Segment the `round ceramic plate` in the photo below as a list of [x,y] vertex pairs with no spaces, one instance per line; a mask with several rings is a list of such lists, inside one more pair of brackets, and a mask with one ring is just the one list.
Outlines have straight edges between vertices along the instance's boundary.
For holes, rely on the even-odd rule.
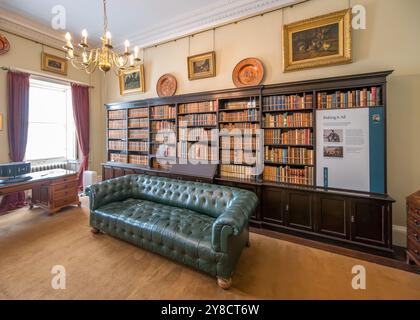
[[264,77],[264,67],[262,63],[259,59],[253,58],[247,58],[238,63],[235,68],[233,72],[232,78],[234,83],[236,87],[241,87],[254,86],[259,85],[262,81]]
[[7,53],[9,51],[10,47],[9,41],[7,39],[4,35],[0,34],[0,55]]
[[173,75],[169,74],[165,74],[158,80],[156,89],[159,97],[173,96],[175,94],[177,87],[177,83],[176,79]]

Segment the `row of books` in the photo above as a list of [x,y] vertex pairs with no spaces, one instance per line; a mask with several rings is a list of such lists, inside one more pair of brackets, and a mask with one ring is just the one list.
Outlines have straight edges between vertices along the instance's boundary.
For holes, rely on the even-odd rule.
[[183,159],[198,160],[206,160],[213,161],[218,160],[218,150],[217,148],[205,145],[195,145],[191,143],[180,142],[178,145],[178,157]]
[[380,106],[382,103],[382,92],[381,87],[372,87],[370,88],[365,88],[360,90],[338,91],[331,94],[325,93],[327,92],[318,93],[317,98],[317,109],[331,109],[354,108],[358,108]]
[[110,154],[110,161],[112,162],[127,163],[128,161],[128,156],[127,154],[111,153]]
[[215,114],[188,114],[190,115],[180,116],[179,119],[179,125],[180,127],[191,126],[217,126],[217,115]]
[[287,95],[264,97],[263,100],[263,106],[264,104],[263,110],[266,111],[290,110],[309,109],[313,109],[313,94],[307,94],[299,95]]
[[228,122],[233,121],[231,122],[242,121],[258,121],[259,119],[259,113],[257,109],[249,109],[251,110],[247,110],[239,112],[221,112],[220,115],[220,121]]
[[239,164],[255,165],[257,160],[255,152],[248,152],[241,150],[223,150],[221,154],[222,163],[227,164]]
[[176,144],[176,137],[175,132],[171,133],[172,132],[165,132],[161,133],[157,132],[158,133],[152,133],[151,136],[151,140],[153,143],[170,144]]
[[126,130],[110,130],[108,134],[110,139],[125,139],[127,137],[127,133]]
[[149,120],[146,118],[138,118],[134,119],[129,119],[129,128],[136,127],[148,128],[149,124]]
[[129,138],[132,139],[148,139],[149,137],[149,132],[146,130],[130,130],[129,133]]
[[109,141],[109,145],[108,146],[110,150],[126,150],[127,146],[127,143],[124,141]]
[[201,102],[185,104],[180,104],[179,107],[179,113],[183,114],[186,113],[210,112],[216,112],[218,109],[218,105],[216,101],[207,101],[205,102]]
[[148,118],[149,116],[148,112],[148,108],[141,108],[139,109],[130,109],[128,110],[128,114],[129,118]]
[[109,129],[122,129],[126,128],[126,120],[110,120],[108,125]]
[[253,175],[253,168],[249,166],[233,165],[220,165],[220,176],[225,178],[244,179],[254,179],[256,175]]
[[154,131],[172,131],[176,132],[176,128],[175,123],[166,121],[163,121],[159,122],[152,122],[151,125],[151,130]]
[[298,169],[287,166],[277,167],[269,166],[265,166],[263,177],[264,180],[267,181],[279,183],[284,183],[304,185],[312,185],[314,180],[314,167],[306,167],[302,169]]
[[312,127],[313,123],[313,113],[285,113],[283,114],[266,114],[264,118],[264,127],[269,128],[281,128],[302,127]]
[[284,164],[309,165],[313,165],[314,161],[314,151],[310,149],[304,148],[295,148],[291,147],[285,148],[273,148],[266,146],[264,154],[265,160],[273,163]]
[[257,98],[249,98],[251,99],[236,101],[229,101],[224,104],[224,108],[223,109],[233,110],[238,109],[242,109],[249,108],[249,109],[253,108],[257,108],[258,106],[257,102]]
[[232,137],[225,136],[221,138],[220,143],[222,149],[226,149],[247,150],[255,150],[259,148],[260,146],[260,140],[255,137],[250,138]]
[[157,144],[152,146],[152,154],[153,154],[159,157],[167,158],[171,157],[170,158],[176,157],[176,147],[174,144],[173,146],[171,145]]
[[126,111],[124,110],[113,110],[108,112],[108,118],[111,119],[126,119]]
[[129,161],[129,163],[137,165],[146,166],[150,165],[149,164],[149,160],[148,156],[138,155],[129,155],[128,159]]
[[255,130],[260,129],[260,124],[256,123],[237,123],[233,124],[220,124],[220,128],[221,130],[225,129],[229,130],[242,129],[250,129]]
[[265,144],[274,144],[297,145],[312,145],[313,141],[313,133],[311,129],[304,129],[285,131],[274,129],[265,129]]
[[202,141],[207,141],[211,142],[213,140],[211,139],[216,139],[218,138],[217,131],[216,132],[212,138],[212,131],[210,130],[206,130],[203,128],[179,128],[179,140],[182,141],[189,141],[193,142]]
[[160,106],[152,107],[151,110],[151,118],[154,119],[171,119],[176,117],[176,110],[174,106],[164,105],[166,106]]
[[149,148],[149,146],[148,142],[142,141],[130,141],[129,144],[129,151],[133,151],[148,152]]

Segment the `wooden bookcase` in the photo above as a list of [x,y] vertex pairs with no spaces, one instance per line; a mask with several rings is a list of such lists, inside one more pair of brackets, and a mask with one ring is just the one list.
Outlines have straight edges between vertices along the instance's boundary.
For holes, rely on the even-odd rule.
[[[260,205],[250,224],[255,227],[290,233],[304,237],[346,245],[383,254],[392,252],[392,204],[394,200],[386,194],[386,147],[384,157],[385,163],[383,175],[385,179],[385,192],[380,194],[316,187],[317,130],[316,110],[323,108],[329,109],[383,107],[386,125],[386,78],[392,71],[379,72],[237,89],[230,89],[107,105],[108,117],[108,162],[103,165],[103,178],[107,179],[133,173],[168,176],[181,179],[186,177],[172,176],[169,171],[171,165],[161,165],[156,162],[156,144],[164,141],[175,144],[167,153],[169,160],[183,159],[187,156],[192,160],[199,160],[207,153],[218,154],[220,161],[214,183],[239,187],[255,192],[260,197]],[[234,128],[242,130],[246,128],[265,130],[264,137],[257,141],[263,145],[262,161],[265,166],[264,171],[254,175],[249,174],[250,165],[234,163],[226,166],[222,159],[244,156],[231,154],[235,139],[227,144],[222,132],[224,128]],[[140,117],[149,126],[130,127],[135,121],[132,110],[148,110],[148,117]],[[201,135],[212,136],[202,147],[190,154],[190,143],[195,141]],[[171,134],[158,139],[155,132],[159,125],[174,129]],[[149,143],[147,148],[137,151],[130,147],[129,141],[145,141]],[[134,163],[131,155],[145,155],[147,161],[140,165]],[[220,129],[220,136],[215,137],[210,134],[212,129]],[[143,130],[144,136],[139,137],[131,135],[136,130]],[[191,181],[198,179],[190,176]],[[386,145],[386,127],[384,135]]]

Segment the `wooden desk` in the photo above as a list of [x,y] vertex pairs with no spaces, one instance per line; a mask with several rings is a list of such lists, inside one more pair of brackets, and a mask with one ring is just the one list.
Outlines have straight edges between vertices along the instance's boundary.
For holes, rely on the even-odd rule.
[[72,205],[81,205],[78,195],[78,175],[76,172],[62,169],[54,169],[56,170],[51,170],[28,174],[32,179],[28,181],[20,183],[5,185],[0,185],[0,196],[5,194],[23,191],[32,190],[32,198],[30,204],[31,209],[35,206],[41,207],[47,210],[51,214],[55,213],[65,207]]

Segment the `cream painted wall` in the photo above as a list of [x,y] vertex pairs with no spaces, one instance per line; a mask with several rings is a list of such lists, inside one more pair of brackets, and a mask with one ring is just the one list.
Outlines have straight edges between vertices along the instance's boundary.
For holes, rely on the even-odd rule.
[[[367,10],[367,30],[354,30],[353,43],[353,52],[354,60],[353,64],[307,70],[283,74],[281,37],[282,23],[282,12],[276,12],[217,29],[215,46],[217,65],[217,77],[195,81],[188,81],[186,59],[189,54],[187,38],[145,50],[145,69],[146,93],[121,97],[119,94],[118,81],[113,75],[108,75],[105,87],[107,102],[117,102],[142,99],[156,96],[155,86],[159,77],[166,73],[173,73],[179,82],[177,94],[181,94],[234,87],[230,75],[237,62],[244,58],[253,56],[259,58],[264,62],[266,70],[265,84],[277,83],[393,69],[395,73],[389,78],[388,107],[388,174],[389,194],[397,200],[394,210],[394,225],[406,226],[405,197],[420,188],[420,167],[417,162],[420,157],[420,109],[417,98],[420,87],[420,43],[417,39],[420,28],[420,0],[352,0],[351,4],[363,4]],[[347,8],[349,0],[313,0],[284,10],[284,24]],[[190,55],[213,50],[213,35],[211,31],[192,37]],[[401,239],[396,239],[396,243],[404,244],[403,234]]]
[[[90,105],[91,111],[91,142],[91,150],[90,167],[94,170],[100,170],[100,163],[104,160],[105,146],[105,142],[103,138],[105,130],[105,112],[103,106],[102,85],[104,81],[102,74],[96,73],[92,78],[84,72],[79,71],[70,66],[67,79],[92,84],[95,88],[91,89],[91,101]],[[42,46],[33,42],[6,32],[1,32],[6,35],[11,45],[9,53],[0,56],[0,66],[4,66],[26,70],[41,73],[41,60]],[[0,111],[4,116],[4,130],[0,132],[0,163],[9,162],[7,131],[7,71],[0,71]],[[45,51],[52,54],[63,57],[65,53],[45,47]]]

